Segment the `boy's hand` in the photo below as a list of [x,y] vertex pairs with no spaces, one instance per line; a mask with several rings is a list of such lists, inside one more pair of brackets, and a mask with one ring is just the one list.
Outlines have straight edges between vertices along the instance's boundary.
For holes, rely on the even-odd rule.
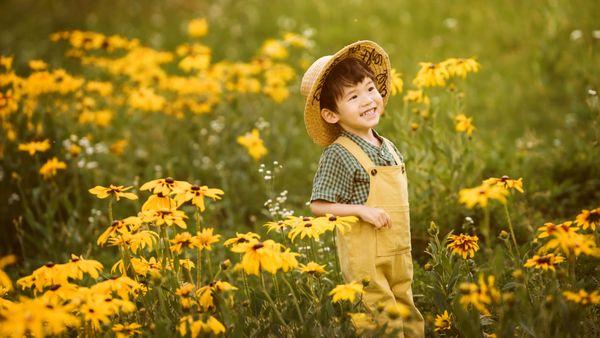
[[364,221],[370,223],[375,226],[376,229],[387,228],[391,228],[391,219],[389,215],[382,209],[378,208],[374,208],[366,206],[363,206],[360,211],[358,216]]

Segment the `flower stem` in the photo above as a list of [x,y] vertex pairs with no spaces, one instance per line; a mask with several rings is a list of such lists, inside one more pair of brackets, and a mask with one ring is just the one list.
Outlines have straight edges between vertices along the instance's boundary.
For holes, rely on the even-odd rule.
[[504,208],[506,215],[510,231],[512,240],[514,245],[517,256],[519,259],[521,258],[514,233],[512,222],[510,218],[510,217],[507,204],[504,204]]
[[263,273],[261,272],[260,276],[262,288],[264,290],[262,290],[270,304],[273,309],[274,312],[281,323],[289,332],[291,330],[290,329],[285,322],[281,314],[278,310],[277,307],[270,296],[266,289],[265,283],[264,282]]

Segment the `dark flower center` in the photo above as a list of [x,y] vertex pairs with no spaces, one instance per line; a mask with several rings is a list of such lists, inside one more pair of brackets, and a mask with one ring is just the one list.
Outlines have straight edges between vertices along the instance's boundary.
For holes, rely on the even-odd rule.
[[192,191],[196,191],[200,190],[200,187],[196,185],[193,185],[191,188]]
[[337,219],[337,217],[335,216],[331,216],[330,218],[329,216],[329,221],[336,221]]
[[168,184],[173,184],[174,182],[173,178],[169,177],[165,179],[165,182]]
[[51,268],[56,265],[54,264],[56,263],[50,262],[49,262],[45,264],[46,267]]
[[252,248],[253,250],[257,250],[264,247],[264,244],[262,243],[259,243],[255,244]]

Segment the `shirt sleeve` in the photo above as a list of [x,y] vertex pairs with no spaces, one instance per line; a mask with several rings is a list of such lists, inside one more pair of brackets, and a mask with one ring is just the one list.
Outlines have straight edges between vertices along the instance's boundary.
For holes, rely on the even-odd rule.
[[341,150],[334,144],[325,149],[320,159],[318,167],[313,182],[312,193],[310,201],[319,200],[324,200],[329,202],[346,204],[350,202],[352,194],[353,173],[350,167],[344,163]]

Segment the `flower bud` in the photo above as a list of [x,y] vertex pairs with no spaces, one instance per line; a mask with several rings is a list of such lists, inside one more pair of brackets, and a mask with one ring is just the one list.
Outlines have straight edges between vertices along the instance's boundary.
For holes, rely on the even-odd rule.
[[228,259],[224,260],[226,261],[221,262],[221,265],[220,266],[223,271],[228,269],[231,265],[231,261]]
[[512,272],[512,277],[516,279],[518,281],[523,281],[524,276],[523,275],[523,271],[521,269],[517,269]]
[[429,227],[427,231],[430,236],[437,236],[439,232],[437,225],[436,226],[435,222],[431,221]]
[[364,277],[361,281],[361,282],[363,286],[363,287],[367,287],[370,283],[370,278],[367,276],[368,277]]
[[509,236],[509,234],[504,230],[502,230],[499,235],[499,238],[503,240],[507,240]]
[[427,262],[424,266],[424,270],[427,271],[431,271],[433,269],[433,265],[429,262]]

